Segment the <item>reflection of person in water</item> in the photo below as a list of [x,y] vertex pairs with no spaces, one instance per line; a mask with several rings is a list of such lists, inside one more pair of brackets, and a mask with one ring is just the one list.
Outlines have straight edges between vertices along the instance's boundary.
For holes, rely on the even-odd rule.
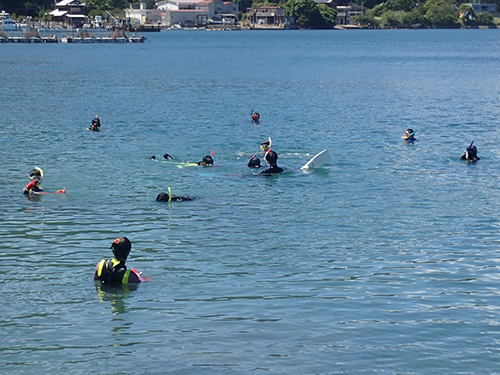
[[146,281],[139,272],[134,269],[128,270],[125,263],[131,249],[131,243],[127,237],[119,237],[110,245],[114,255],[114,258],[107,260],[101,260],[97,265],[95,269],[94,278],[95,281],[100,281],[101,284],[113,285],[128,284],[137,284]]
[[124,300],[128,298],[132,290],[137,290],[139,284],[125,284],[117,285],[97,284],[96,282],[96,289],[98,298],[101,302],[110,301],[112,309],[114,313],[119,314],[127,312],[126,304]]
[[261,148],[265,153],[264,159],[269,166],[270,167],[261,172],[261,175],[270,175],[277,174],[283,172],[283,169],[278,166],[277,163],[278,156],[276,152],[272,151],[270,148],[270,140],[266,140],[261,143]]

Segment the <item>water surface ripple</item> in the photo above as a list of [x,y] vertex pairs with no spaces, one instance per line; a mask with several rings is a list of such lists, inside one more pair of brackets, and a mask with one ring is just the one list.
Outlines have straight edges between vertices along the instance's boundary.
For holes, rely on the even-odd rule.
[[[498,275],[500,151],[496,131],[499,116],[500,58],[497,30],[390,30],[345,32],[317,31],[275,32],[164,32],[148,35],[148,42],[140,45],[2,45],[0,56],[1,163],[0,232],[1,327],[0,362],[2,373],[133,374],[500,374],[498,361],[500,342]],[[109,244],[119,235],[128,235],[134,246],[128,263],[153,279],[137,288],[109,289],[94,286],[91,279],[96,262],[111,255]],[[268,179],[256,175],[245,164],[268,136],[286,173]],[[33,166],[44,168],[44,189],[52,191],[65,187],[68,193],[28,200],[20,193]],[[216,166],[183,168],[148,159],[168,153],[182,161],[198,161],[213,150]],[[333,160],[322,169],[300,173],[299,167],[327,147]],[[157,204],[155,196],[170,187],[175,194],[199,197],[195,202]],[[458,158],[473,139],[479,150],[480,162],[469,166]],[[406,128],[417,129],[418,142],[407,146],[400,138]],[[102,117],[102,133],[85,131],[96,112]],[[249,122],[252,109],[262,114],[259,126]]]

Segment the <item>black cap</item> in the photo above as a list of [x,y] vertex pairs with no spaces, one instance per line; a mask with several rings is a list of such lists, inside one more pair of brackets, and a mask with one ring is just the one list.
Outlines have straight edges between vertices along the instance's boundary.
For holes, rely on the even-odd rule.
[[131,248],[131,244],[130,240],[126,237],[121,237],[115,239],[111,246],[111,248],[116,259],[123,260],[124,262],[127,258],[130,252]]

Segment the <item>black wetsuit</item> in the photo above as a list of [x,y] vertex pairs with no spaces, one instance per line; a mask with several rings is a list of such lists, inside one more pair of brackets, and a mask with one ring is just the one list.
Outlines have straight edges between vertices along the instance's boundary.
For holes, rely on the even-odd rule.
[[156,201],[162,202],[177,201],[175,202],[190,201],[195,199],[197,198],[192,198],[188,196],[172,196],[169,200],[169,195],[166,193],[161,193],[157,195]]
[[275,151],[269,150],[266,153],[264,158],[269,165],[269,168],[268,168],[264,170],[259,174],[264,175],[268,175],[277,174],[283,172],[284,170],[278,166],[276,162],[278,158],[278,156]]

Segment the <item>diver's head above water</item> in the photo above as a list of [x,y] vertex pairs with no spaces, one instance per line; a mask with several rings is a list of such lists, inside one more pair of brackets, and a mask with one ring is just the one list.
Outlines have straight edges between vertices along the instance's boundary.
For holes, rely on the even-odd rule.
[[256,156],[255,155],[249,160],[248,167],[253,168],[259,168],[261,167],[261,163],[260,159]]
[[209,155],[207,155],[203,157],[202,161],[198,162],[198,165],[207,166],[212,166],[213,164],[213,158]]

